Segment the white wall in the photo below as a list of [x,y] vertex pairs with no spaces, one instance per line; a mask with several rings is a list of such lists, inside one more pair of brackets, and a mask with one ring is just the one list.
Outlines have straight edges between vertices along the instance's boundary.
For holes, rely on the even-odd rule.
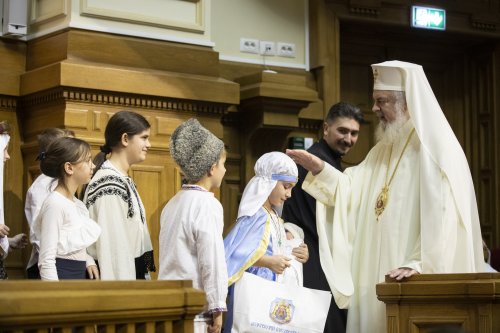
[[30,0],[30,23],[28,39],[36,38],[65,28],[71,27],[148,38],[212,47],[218,52],[222,60],[261,64],[264,62],[264,56],[240,51],[240,38],[248,38],[257,40],[274,42],[276,48],[279,41],[295,45],[295,57],[289,57],[277,55],[265,57],[266,64],[271,65],[307,69],[308,59],[307,0],[134,0]]
[[34,38],[67,27],[71,27],[148,38],[172,41],[198,45],[213,46],[210,37],[210,12],[211,0],[97,0],[31,0],[31,26],[29,38]]
[[240,38],[249,38],[261,41],[285,42],[295,44],[296,56],[292,58],[277,56],[265,56],[266,64],[291,67],[305,68],[308,61],[307,0],[213,0],[211,11],[211,28],[212,40],[215,44],[215,50],[220,52],[220,59],[253,63],[263,63],[263,56],[240,51]]

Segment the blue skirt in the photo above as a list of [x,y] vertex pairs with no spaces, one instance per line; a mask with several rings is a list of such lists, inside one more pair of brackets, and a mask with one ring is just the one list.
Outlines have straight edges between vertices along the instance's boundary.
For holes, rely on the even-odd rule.
[[56,258],[56,267],[59,280],[70,279],[86,279],[86,261],[73,260],[69,259]]

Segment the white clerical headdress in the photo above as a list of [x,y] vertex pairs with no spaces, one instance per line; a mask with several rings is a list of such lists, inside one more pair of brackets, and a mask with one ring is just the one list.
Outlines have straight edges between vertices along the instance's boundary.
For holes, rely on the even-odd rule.
[[401,68],[395,67],[385,66],[384,63],[372,65],[373,74],[374,80],[374,85],[373,90],[378,90],[401,91],[405,91],[405,87],[404,72]]
[[281,152],[271,152],[263,155],[258,159],[254,167],[255,175],[249,182],[245,188],[239,207],[238,214],[238,219],[242,216],[253,216],[262,206],[272,192],[278,181],[298,182],[298,170],[296,165],[290,157]]

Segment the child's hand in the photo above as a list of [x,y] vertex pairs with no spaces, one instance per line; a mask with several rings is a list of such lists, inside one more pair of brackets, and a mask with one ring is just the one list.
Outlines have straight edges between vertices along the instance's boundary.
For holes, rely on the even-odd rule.
[[2,238],[9,235],[9,231],[10,231],[9,227],[4,224],[0,224],[0,238]]
[[20,233],[11,238],[9,238],[9,246],[13,249],[21,249],[25,248],[28,244],[28,238],[26,234],[22,233]]
[[293,255],[297,258],[295,259],[301,263],[306,263],[309,257],[309,254],[307,245],[304,243],[303,243],[298,247],[294,248],[292,251],[292,255]]
[[213,318],[212,322],[207,325],[207,332],[210,333],[219,333],[221,332],[222,324],[222,312],[216,312],[213,314]]
[[97,265],[89,265],[91,266],[87,266],[87,272],[90,279],[99,280],[100,278],[99,273],[99,269],[98,271]]
[[285,256],[281,255],[274,255],[269,257],[269,264],[268,268],[272,270],[273,272],[278,274],[282,274],[285,269],[291,265],[290,263],[290,259]]

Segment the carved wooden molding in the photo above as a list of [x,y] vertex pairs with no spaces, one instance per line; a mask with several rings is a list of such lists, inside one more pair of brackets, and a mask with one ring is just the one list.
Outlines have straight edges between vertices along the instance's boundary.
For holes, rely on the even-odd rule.
[[359,6],[355,6],[351,5],[349,8],[350,13],[354,15],[366,16],[371,17],[377,17],[379,14],[379,8],[369,7]]
[[310,131],[319,131],[323,123],[323,121],[321,120],[313,119],[299,118],[299,128],[303,130]]
[[473,17],[471,20],[471,24],[472,28],[479,30],[490,32],[495,31],[497,31],[497,28],[498,22],[495,22],[483,20],[476,18]]
[[221,103],[214,103],[170,98],[154,96],[138,95],[123,93],[82,89],[77,89],[69,87],[61,87],[48,90],[22,97],[21,102],[23,107],[32,107],[66,101],[96,104],[100,104],[125,108],[135,108],[191,112],[202,114],[222,115],[226,113],[229,105]]
[[10,96],[0,95],[0,108],[2,109],[6,109],[15,110],[17,106],[17,98]]
[[478,324],[479,328],[479,332],[492,332],[492,305],[490,304],[482,304],[477,307],[477,309],[479,317]]

